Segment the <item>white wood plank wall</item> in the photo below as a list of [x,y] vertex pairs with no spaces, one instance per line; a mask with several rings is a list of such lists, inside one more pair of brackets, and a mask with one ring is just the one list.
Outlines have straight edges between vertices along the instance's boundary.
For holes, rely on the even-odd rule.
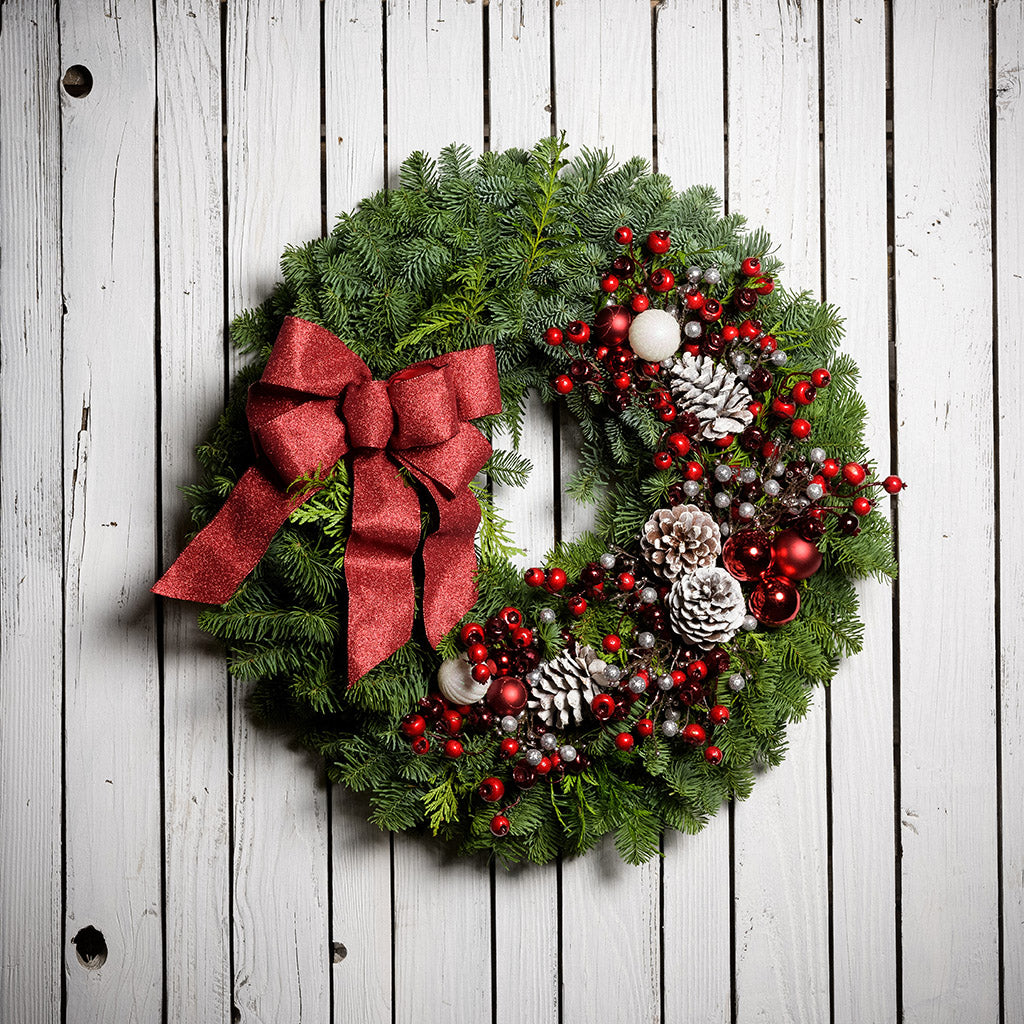
[[[1024,634],[1017,608],[1024,583],[1022,421],[1024,22],[1020,0],[813,0],[775,5],[742,0],[154,0],[20,0],[0,4],[0,1018],[6,1024],[192,1021],[553,1024],[604,1022],[1015,1024],[1024,1018]],[[284,738],[254,726],[217,650],[195,630],[193,609],[152,603],[147,585],[178,549],[186,516],[177,488],[196,473],[190,452],[220,410],[232,358],[224,341],[229,317],[267,295],[284,245],[321,234],[337,214],[389,181],[408,151],[464,141],[475,149],[521,146],[563,129],[572,144],[644,155],[678,184],[711,182],[729,207],[772,229],[793,283],[841,305],[871,410],[872,449],[910,480],[896,517],[903,573],[897,588],[861,587],[867,644],[793,733],[790,758],[698,838],[666,836],[659,862],[627,869],[608,846],[581,860],[512,872],[450,859],[422,840],[383,835]],[[530,490],[499,493],[534,561],[555,536],[583,529],[588,513],[555,497],[572,463],[571,429],[537,406],[522,443],[538,470]]]

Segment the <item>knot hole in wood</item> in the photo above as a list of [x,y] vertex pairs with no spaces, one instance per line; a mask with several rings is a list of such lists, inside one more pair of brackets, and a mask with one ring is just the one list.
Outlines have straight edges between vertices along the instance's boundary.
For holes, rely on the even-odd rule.
[[93,926],[89,925],[81,929],[71,940],[75,946],[78,960],[86,969],[97,970],[102,967],[107,958],[108,950],[103,934]]
[[66,70],[62,79],[62,84],[66,92],[73,98],[82,98],[89,94],[93,86],[93,77],[88,68],[83,65],[73,65]]

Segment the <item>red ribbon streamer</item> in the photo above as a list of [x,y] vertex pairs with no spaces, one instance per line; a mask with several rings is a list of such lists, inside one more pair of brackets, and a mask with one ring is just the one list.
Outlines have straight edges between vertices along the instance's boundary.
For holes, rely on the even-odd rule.
[[398,649],[410,638],[416,613],[412,561],[420,541],[420,499],[400,473],[402,466],[425,487],[438,510],[438,527],[423,540],[423,619],[428,640],[434,647],[476,601],[474,534],[481,517],[478,503],[466,486],[492,454],[489,442],[469,421],[502,410],[493,346],[478,347],[412,365],[384,381],[374,380],[368,366],[329,330],[291,316],[284,321],[260,381],[248,392],[247,417],[258,459],[242,476],[223,507],[151,589],[165,596],[223,605],[255,566],[290,513],[319,488],[289,494],[289,483],[329,468],[348,453],[352,460],[352,526],[343,561],[348,595],[348,677],[350,685]]

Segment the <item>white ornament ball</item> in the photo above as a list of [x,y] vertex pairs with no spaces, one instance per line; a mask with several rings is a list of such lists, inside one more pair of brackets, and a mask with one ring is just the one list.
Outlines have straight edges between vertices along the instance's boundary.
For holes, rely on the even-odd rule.
[[471,705],[482,701],[489,688],[489,682],[480,683],[472,678],[470,664],[463,656],[457,659],[443,661],[438,670],[438,688],[443,697],[450,703],[456,705]]
[[678,350],[680,343],[680,327],[678,321],[666,311],[653,308],[649,308],[634,317],[629,329],[628,340],[633,352],[640,358],[646,361],[656,363],[668,358]]

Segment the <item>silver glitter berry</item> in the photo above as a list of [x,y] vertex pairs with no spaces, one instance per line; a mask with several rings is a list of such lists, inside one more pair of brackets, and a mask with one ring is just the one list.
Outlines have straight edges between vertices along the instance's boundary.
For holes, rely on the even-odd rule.
[[534,669],[526,674],[526,681],[531,684],[535,684],[541,680],[541,673],[538,669]]
[[700,338],[703,332],[703,326],[699,321],[691,320],[686,322],[683,328],[683,332],[687,338],[694,339]]
[[617,665],[607,664],[603,673],[606,680],[612,683],[618,682],[622,676],[622,671]]
[[688,497],[695,497],[700,491],[700,485],[698,481],[694,480],[686,480],[683,484],[683,492]]
[[637,639],[638,646],[643,649],[652,649],[655,643],[655,638],[653,634],[645,631],[638,634]]
[[731,691],[736,692],[743,690],[746,684],[746,680],[744,676],[738,673],[735,673],[730,676],[728,680],[728,686]]
[[606,552],[600,556],[599,562],[602,567],[607,570],[614,568],[616,560],[615,556],[611,553]]
[[556,613],[551,608],[542,608],[539,613],[539,620],[541,623],[548,624],[553,623],[556,619]]
[[661,728],[662,734],[667,738],[672,738],[678,735],[679,731],[679,726],[677,722],[667,720],[662,723]]
[[736,376],[741,380],[747,380],[752,372],[752,367],[745,363],[736,367]]
[[716,267],[710,267],[705,270],[703,277],[705,282],[712,285],[715,285],[721,282],[721,271]]
[[741,628],[745,631],[752,631],[757,628],[758,622],[756,618],[751,614],[747,614],[742,621]]
[[824,449],[820,447],[813,447],[808,454],[811,461],[817,463],[823,463],[826,458],[826,453]]
[[730,495],[723,492],[719,492],[714,495],[713,501],[715,506],[723,509],[729,506],[732,500]]
[[777,461],[774,465],[773,470],[773,474],[776,476],[782,476],[785,472],[787,467],[785,462],[781,461]]
[[670,708],[665,711],[665,719],[669,721],[678,721],[681,716],[679,710],[675,708]]
[[652,604],[657,600],[657,590],[652,587],[644,587],[640,593],[641,603]]
[[807,486],[806,491],[807,497],[813,501],[816,501],[822,497],[824,493],[824,488],[819,483],[812,483]]
[[744,484],[749,484],[754,482],[757,478],[757,471],[751,467],[745,467],[740,471],[739,478],[740,482]]
[[734,352],[731,357],[732,364],[738,369],[741,366],[747,364],[747,356],[742,352]]
[[660,690],[667,691],[673,688],[674,682],[670,673],[660,675],[657,681],[657,685]]
[[577,750],[572,744],[565,744],[558,749],[559,756],[561,760],[568,763],[576,760],[577,756]]
[[703,272],[701,268],[697,266],[692,266],[687,268],[686,275],[687,280],[696,285],[700,280]]
[[500,723],[502,730],[507,733],[514,733],[518,728],[519,723],[516,717],[511,715],[502,716]]
[[525,759],[530,766],[535,766],[540,763],[544,756],[541,750],[537,749],[529,749],[525,755]]
[[647,683],[645,679],[638,675],[631,677],[628,683],[628,689],[635,694],[639,694],[645,692],[647,688]]
[[755,508],[753,504],[749,502],[741,502],[737,510],[739,517],[745,519],[749,519],[753,517],[755,513]]
[[540,738],[540,747],[545,751],[552,751],[557,747],[558,743],[556,735],[553,733],[545,733]]
[[773,366],[780,367],[784,366],[788,360],[788,354],[783,350],[779,349],[770,354],[769,361]]
[[725,464],[721,464],[715,467],[714,473],[715,479],[722,483],[732,480],[733,471],[731,467]]
[[763,486],[764,492],[768,497],[776,497],[782,492],[782,485],[777,481],[773,479],[765,482]]
[[724,522],[719,524],[719,528],[720,534],[723,538],[728,537],[732,531],[729,523]]

